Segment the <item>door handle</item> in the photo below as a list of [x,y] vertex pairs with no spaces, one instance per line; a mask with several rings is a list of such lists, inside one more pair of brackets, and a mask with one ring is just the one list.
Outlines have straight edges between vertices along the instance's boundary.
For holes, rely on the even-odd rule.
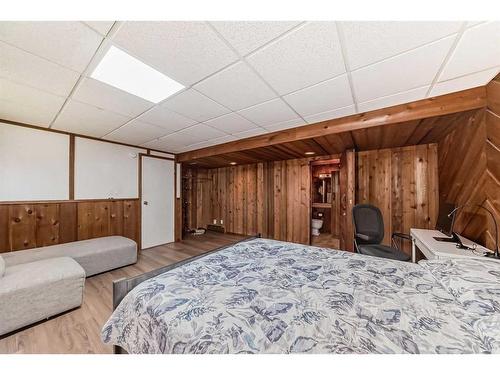
[[144,201],[143,203],[144,205],[148,205],[148,201]]

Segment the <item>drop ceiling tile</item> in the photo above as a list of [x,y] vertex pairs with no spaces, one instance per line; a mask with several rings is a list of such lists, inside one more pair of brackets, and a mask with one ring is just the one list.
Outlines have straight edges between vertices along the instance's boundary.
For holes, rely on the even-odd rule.
[[374,110],[382,108],[390,107],[396,105],[407,103],[425,98],[428,90],[430,86],[422,87],[384,97],[378,98],[374,100],[363,102],[358,104],[358,108],[359,112],[365,112]]
[[170,133],[183,129],[195,124],[196,121],[188,118],[172,111],[161,105],[160,105],[153,108],[145,113],[139,117],[140,120],[154,125],[162,127]]
[[497,68],[490,69],[458,78],[438,83],[433,87],[431,91],[429,96],[437,96],[468,89],[471,88],[485,85],[500,72],[500,67],[495,67]]
[[154,104],[150,102],[109,85],[91,78],[85,78],[78,87],[72,97],[74,99],[87,104],[90,104],[96,107],[131,117],[135,117],[153,106]]
[[347,106],[353,104],[353,100],[347,75],[343,75],[293,93],[283,97],[301,116],[306,116],[335,109]]
[[205,122],[207,124],[215,128],[225,132],[231,134],[254,129],[259,127],[236,113],[231,113]]
[[212,146],[229,142],[236,140],[237,138],[233,136],[229,135],[226,136],[207,141],[205,141],[190,145],[182,149],[182,152],[190,151],[199,149]]
[[233,136],[237,139],[242,139],[256,136],[264,134],[270,132],[266,129],[262,128],[256,128],[254,129],[245,131],[233,134]]
[[129,121],[131,118],[112,112],[103,110],[96,107],[73,100],[69,100],[54,123],[52,128],[80,134],[97,137],[101,137]]
[[259,78],[257,74],[253,71],[244,62],[239,62],[210,77],[193,87],[200,92],[235,111],[241,109],[269,100],[276,97],[275,93]]
[[236,55],[205,22],[179,22],[175,21],[147,22],[128,21],[124,24],[114,37],[114,42],[141,60],[161,71],[170,77],[186,85],[190,85],[200,80],[237,60]]
[[103,37],[80,22],[70,22],[56,21],[50,22],[42,21],[2,21],[0,24],[0,40],[42,57],[82,73],[89,63],[102,40]]
[[56,95],[65,96],[69,94],[79,78],[80,75],[76,72],[12,46],[0,41],[0,77],[39,89]]
[[170,153],[175,153],[182,152],[182,149],[186,147],[186,146],[179,145],[175,145],[171,142],[167,142],[159,140],[155,140],[148,142],[141,145],[141,146],[158,150]]
[[198,124],[166,136],[159,141],[166,142],[170,142],[175,145],[187,146],[193,144],[213,139],[219,138],[226,135],[225,133],[204,124]]
[[275,99],[237,112],[242,115],[242,116],[260,126],[264,126],[299,118],[296,113],[291,110],[281,99]]
[[165,101],[162,105],[163,106],[171,110],[181,114],[191,119],[201,122],[217,117],[230,112],[230,110],[222,106],[216,102],[200,93],[192,89],[189,89]]
[[148,124],[137,120],[134,120],[129,123],[115,130],[102,138],[106,139],[130,144],[139,145],[148,142],[166,135],[166,130],[163,128]]
[[475,26],[482,23],[484,23],[487,21],[470,21],[468,22],[467,23],[467,28]]
[[478,25],[465,31],[445,67],[439,79],[441,81],[480,71],[500,65],[500,21],[496,21]]
[[281,122],[274,124],[265,126],[265,128],[271,132],[272,132],[293,128],[298,127],[303,125],[307,125],[305,121],[301,119],[296,119],[292,120]]
[[161,140],[159,139],[154,139],[154,140],[146,142],[140,145],[142,147],[144,147],[158,150],[170,152],[174,152],[171,150],[165,150],[165,147],[162,148]]
[[253,51],[289,30],[301,22],[295,21],[290,21],[286,22],[282,21],[219,21],[217,22],[211,22],[212,26],[216,28],[219,33],[237,50],[239,54],[243,56]]
[[413,22],[403,21],[388,21],[368,22],[364,21],[362,22],[341,22],[340,26],[343,32],[345,41],[345,48],[350,69],[353,70],[371,64],[434,41],[444,37],[458,32],[464,22],[455,22],[443,21],[437,22],[417,21]]
[[455,38],[449,37],[439,41],[397,56],[352,72],[352,79],[355,95],[358,102],[363,102],[382,97],[410,90],[417,87],[431,84],[451,47]]
[[261,75],[270,85],[282,95],[295,91],[341,74],[345,72],[345,68],[335,22],[310,22],[283,37],[273,42],[249,56],[247,60]]
[[104,36],[109,32],[114,23],[114,21],[84,21],[85,25],[86,24],[94,30]]
[[22,85],[0,78],[0,118],[8,120],[15,121],[38,126],[48,127],[64,103],[65,98],[48,93],[28,86]]
[[354,105],[350,105],[345,107],[334,110],[324,112],[305,117],[305,120],[310,124],[343,117],[352,115],[356,113]]

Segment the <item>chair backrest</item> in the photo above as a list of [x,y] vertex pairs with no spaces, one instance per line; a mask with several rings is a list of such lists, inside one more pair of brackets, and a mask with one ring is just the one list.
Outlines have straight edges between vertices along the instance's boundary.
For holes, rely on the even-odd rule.
[[380,244],[384,237],[384,227],[383,218],[380,210],[375,206],[367,204],[358,204],[353,207],[353,217],[355,233],[361,234],[368,237],[366,239],[356,238],[356,241],[363,244]]

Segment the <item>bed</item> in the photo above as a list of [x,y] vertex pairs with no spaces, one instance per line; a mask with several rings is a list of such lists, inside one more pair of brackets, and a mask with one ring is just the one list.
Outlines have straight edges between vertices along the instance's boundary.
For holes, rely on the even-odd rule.
[[167,270],[150,275],[117,301],[115,310],[102,328],[101,337],[103,342],[117,346],[129,353],[491,353],[500,352],[500,264],[493,260],[456,259],[425,261],[415,264],[266,239],[253,238],[173,266]]

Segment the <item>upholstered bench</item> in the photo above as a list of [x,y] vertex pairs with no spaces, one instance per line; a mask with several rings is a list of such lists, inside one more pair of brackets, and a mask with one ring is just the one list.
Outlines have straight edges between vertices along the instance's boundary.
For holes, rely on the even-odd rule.
[[74,260],[68,257],[60,257],[13,265],[6,265],[3,276],[0,274],[0,336],[28,325],[77,307],[82,304],[85,279],[85,273],[82,267]]
[[137,259],[137,242],[121,236],[110,236],[56,245],[6,253],[2,254],[7,267],[19,264],[45,259],[57,257],[71,257],[82,266],[85,271],[87,277],[117,268],[136,263]]
[[111,236],[32,249],[0,254],[0,335],[4,334],[77,307],[82,304],[85,277],[90,276],[137,262],[137,246],[135,242],[127,238],[119,236]]

